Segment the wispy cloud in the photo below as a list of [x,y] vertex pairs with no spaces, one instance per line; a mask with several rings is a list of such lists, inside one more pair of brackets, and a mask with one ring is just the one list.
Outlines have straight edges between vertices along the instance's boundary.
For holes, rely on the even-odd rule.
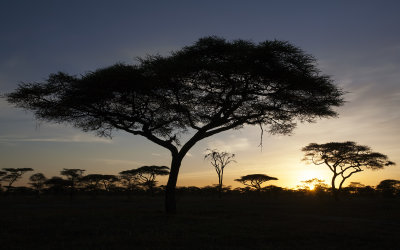
[[101,163],[107,165],[129,165],[133,167],[139,165],[145,165],[142,162],[129,160],[111,159],[93,159],[92,161],[99,163]]
[[247,150],[250,146],[249,140],[248,139],[243,137],[239,138],[233,137],[231,137],[226,140],[220,140],[220,139],[212,141],[208,143],[208,148],[213,149],[217,149],[221,151],[233,152]]
[[90,143],[111,143],[113,142],[109,139],[92,136],[87,135],[83,135],[77,134],[79,135],[74,135],[66,137],[47,137],[39,138],[32,137],[10,136],[0,136],[0,143],[21,142],[70,142],[74,143],[75,142],[79,143],[83,142]]

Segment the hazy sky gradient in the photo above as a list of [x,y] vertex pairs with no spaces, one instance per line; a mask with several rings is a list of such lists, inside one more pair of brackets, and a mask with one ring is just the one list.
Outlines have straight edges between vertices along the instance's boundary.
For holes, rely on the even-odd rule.
[[[217,148],[237,153],[237,163],[227,167],[225,174],[225,184],[240,186],[232,180],[246,174],[263,173],[280,179],[270,184],[294,187],[304,180],[316,177],[329,182],[330,173],[328,168],[305,165],[302,161],[301,148],[311,142],[320,143],[351,140],[370,147],[374,150],[388,155],[391,160],[400,164],[400,80],[400,1],[288,1],[1,1],[0,6],[0,95],[14,90],[20,82],[42,81],[51,73],[62,71],[77,75],[119,62],[135,63],[138,56],[157,53],[165,55],[172,51],[191,44],[202,36],[215,35],[230,39],[244,39],[256,42],[273,39],[286,40],[300,47],[317,58],[319,67],[323,72],[332,76],[336,83],[349,93],[345,96],[347,103],[339,109],[339,118],[319,121],[314,124],[300,124],[292,136],[264,136],[262,152],[259,147],[260,131],[254,127],[223,133],[198,143],[184,160],[177,185],[208,185],[217,183],[217,176],[209,163],[203,160],[203,153],[206,148]],[[120,132],[115,133],[112,140],[96,137],[65,125],[38,123],[31,113],[16,109],[8,105],[4,99],[0,99],[0,167],[31,167],[49,177],[57,175],[62,168],[84,168],[89,173],[103,173],[116,174],[123,170],[154,164],[170,165],[169,152],[143,138]],[[380,171],[366,171],[355,175],[349,180],[375,186],[383,179],[400,179],[399,165]],[[160,184],[166,183],[164,177]]]

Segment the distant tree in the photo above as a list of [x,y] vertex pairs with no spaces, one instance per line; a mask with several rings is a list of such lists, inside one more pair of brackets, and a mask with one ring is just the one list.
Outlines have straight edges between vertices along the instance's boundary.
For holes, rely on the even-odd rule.
[[361,190],[365,188],[365,185],[360,183],[361,182],[350,182],[350,183],[347,187],[343,188],[341,188],[345,191],[346,191],[351,194],[358,194],[360,191]]
[[119,181],[118,177],[114,175],[102,175],[101,181],[102,187],[103,185],[104,190],[109,191],[107,192],[111,191],[111,188],[115,186],[115,183]]
[[94,191],[101,189],[103,189],[106,191],[110,191],[110,188],[114,185],[112,184],[116,182],[119,180],[117,176],[113,175],[93,174],[88,174],[90,175],[82,176],[81,180],[84,184],[85,182],[88,189]]
[[400,180],[388,179],[381,181],[376,188],[379,192],[381,192],[384,196],[389,197],[393,197],[397,195],[400,195]]
[[44,175],[45,174],[39,173],[37,173],[30,176],[29,180],[32,182],[28,183],[35,189],[38,195],[41,193],[45,185],[45,183],[47,179]]
[[219,196],[221,197],[222,193],[223,183],[223,179],[224,169],[228,164],[232,162],[236,162],[234,159],[235,155],[227,152],[220,152],[216,149],[212,150],[208,149],[207,151],[208,151],[206,155],[205,154],[204,159],[209,159],[216,172],[218,176]]
[[137,169],[136,170],[138,179],[141,185],[146,188],[149,192],[153,194],[154,192],[154,187],[155,187],[157,183],[156,178],[158,176],[168,175],[169,173],[169,168],[165,166],[156,166],[152,165],[154,166],[143,166]]
[[50,191],[56,194],[64,193],[69,189],[71,185],[71,181],[70,180],[66,180],[60,177],[56,176],[53,177],[45,181],[45,185],[48,187],[48,191]]
[[[379,170],[387,166],[394,165],[394,163],[388,160],[387,156],[383,154],[371,151],[370,147],[366,146],[358,145],[354,142],[349,141],[345,142],[333,142],[322,144],[311,143],[301,150],[306,153],[303,160],[318,165],[326,164],[333,173],[333,176],[331,182],[331,189],[335,199],[339,199],[338,194],[341,190],[344,182],[354,174],[362,171],[365,169]],[[339,187],[336,189],[336,181],[339,176]]]
[[265,182],[272,180],[278,180],[277,178],[262,174],[252,174],[244,176],[243,176],[240,178],[235,180],[249,187],[256,189],[257,191],[261,191],[261,185]]
[[70,184],[69,189],[70,187],[70,191],[71,197],[76,190],[77,186],[80,182],[83,176],[83,173],[86,171],[82,169],[68,169],[64,168],[60,173],[62,175],[66,177]]
[[316,191],[322,191],[328,186],[326,185],[324,180],[321,180],[317,178],[312,178],[314,179],[304,180],[306,181],[301,181],[302,185],[299,185],[298,188],[301,189],[309,191],[311,190]]
[[286,190],[283,188],[278,186],[272,185],[268,185],[270,186],[266,186],[261,189],[261,191],[262,191],[271,195],[275,196],[279,196],[283,194]]
[[100,174],[88,174],[90,175],[83,176],[80,180],[84,185],[86,190],[91,191],[97,191],[101,189],[101,184],[100,184],[102,177],[102,175]]
[[[316,66],[314,58],[288,42],[273,40],[256,44],[250,41],[238,40],[230,42],[218,37],[206,37],[198,40],[193,46],[188,46],[165,57],[158,55],[141,59],[137,65],[124,65],[120,64],[90,72],[79,77],[61,73],[53,74],[43,83],[24,83],[13,93],[7,94],[7,101],[19,107],[33,111],[37,119],[61,123],[69,123],[85,131],[94,131],[101,136],[111,136],[111,131],[115,129],[142,136],[170,151],[172,156],[171,169],[166,189],[165,207],[167,212],[176,212],[175,189],[182,160],[190,149],[200,140],[231,129],[239,129],[246,125],[257,125],[274,134],[288,134],[293,130],[298,120],[310,122],[323,117],[333,117],[338,114],[331,108],[342,105],[343,92],[333,84],[329,77],[320,73]],[[187,142],[181,143],[180,138],[188,138]]]
[[2,190],[2,186],[1,182],[3,181],[3,176],[4,176],[8,173],[5,171],[0,171],[0,193]]
[[137,169],[133,169],[129,170],[121,171],[119,174],[120,181],[122,185],[126,187],[127,190],[132,191],[138,188],[139,184],[140,184],[139,181],[138,173]]
[[21,178],[23,174],[27,173],[25,172],[33,171],[33,169],[31,168],[4,168],[2,169],[6,171],[6,174],[3,174],[2,180],[8,183],[6,187],[6,193],[7,195],[10,191],[14,182]]

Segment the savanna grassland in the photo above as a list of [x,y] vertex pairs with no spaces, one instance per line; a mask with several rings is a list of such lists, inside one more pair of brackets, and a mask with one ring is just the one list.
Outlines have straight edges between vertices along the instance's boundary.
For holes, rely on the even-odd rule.
[[222,249],[400,249],[400,199],[362,198],[343,199],[337,202],[328,197],[305,196],[301,197],[269,197],[262,195],[252,194],[250,195],[226,195],[220,199],[214,195],[178,195],[178,211],[176,215],[166,215],[163,208],[164,197],[140,195],[130,196],[88,196],[62,197],[43,196],[39,198],[32,196],[0,196],[0,231],[0,249]]

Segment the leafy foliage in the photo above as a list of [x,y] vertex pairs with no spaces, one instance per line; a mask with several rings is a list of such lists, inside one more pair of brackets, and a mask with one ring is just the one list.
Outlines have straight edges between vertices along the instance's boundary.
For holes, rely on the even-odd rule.
[[196,44],[184,48],[167,57],[153,56],[143,59],[139,65],[128,65],[118,64],[76,77],[63,73],[51,74],[45,83],[27,83],[20,85],[16,91],[8,95],[8,101],[20,107],[34,111],[37,118],[50,121],[71,123],[85,131],[94,130],[100,135],[110,135],[111,129],[120,129],[157,140],[152,135],[167,142],[178,142],[179,133],[187,132],[187,128],[204,131],[207,136],[232,128],[238,128],[245,124],[261,124],[270,125],[270,131],[276,133],[289,133],[295,126],[294,118],[298,118],[310,121],[318,117],[335,116],[336,114],[330,107],[342,105],[342,91],[333,85],[328,76],[321,75],[314,65],[314,58],[289,43],[280,41],[268,41],[258,44],[240,40],[229,42],[217,37],[208,37],[199,40]]
[[[54,122],[71,124],[85,131],[94,131],[101,136],[111,136],[113,129],[126,131],[135,135],[140,135],[169,150],[172,156],[170,177],[167,186],[166,208],[170,211],[175,212],[175,197],[174,192],[182,159],[190,149],[200,140],[231,129],[239,129],[246,125],[258,125],[271,133],[288,134],[293,130],[298,120],[310,122],[322,117],[334,117],[338,114],[332,108],[343,104],[343,91],[334,85],[329,77],[320,73],[315,64],[315,59],[290,43],[282,41],[267,41],[257,44],[239,39],[231,42],[217,37],[200,38],[195,44],[186,47],[167,56],[148,56],[135,65],[118,64],[84,74],[79,77],[60,72],[49,76],[44,83],[25,83],[20,85],[16,91],[7,95],[7,101],[19,107],[33,111],[38,119]],[[181,143],[182,135],[194,132],[185,143]]]

